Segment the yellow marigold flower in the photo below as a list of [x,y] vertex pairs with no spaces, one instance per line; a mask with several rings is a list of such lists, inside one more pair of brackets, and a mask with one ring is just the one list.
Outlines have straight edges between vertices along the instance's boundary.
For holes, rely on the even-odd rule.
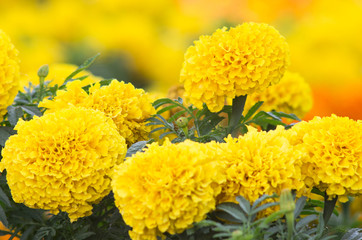
[[362,122],[352,120],[347,117],[340,117],[333,115],[329,117],[316,117],[312,120],[308,122],[302,122],[297,124],[292,128],[293,134],[291,138],[294,144],[303,146],[308,154],[308,156],[303,162],[302,169],[302,173],[305,177],[305,183],[307,188],[311,189],[316,186],[320,191],[325,191],[332,198],[338,196],[341,202],[347,201],[347,195],[357,195],[362,194]]
[[112,184],[116,205],[119,209],[126,223],[133,228],[130,234],[133,239],[156,239],[157,235],[167,232],[171,234],[179,233],[192,226],[192,223],[200,221],[205,218],[207,213],[215,208],[216,201],[215,196],[221,192],[221,184],[226,180],[216,157],[221,152],[216,142],[204,144],[187,140],[178,144],[172,144],[167,140],[161,147],[156,143],[150,144],[144,153],[137,153],[116,168]]
[[82,85],[80,81],[75,81],[67,84],[67,90],[58,91],[57,96],[52,100],[46,100],[40,103],[39,106],[47,108],[47,112],[53,112],[71,105],[95,109],[104,112],[106,116],[112,118],[112,119],[116,125],[121,136],[125,138],[128,145],[130,145],[138,141],[147,139],[149,133],[151,128],[145,124],[146,119],[156,112],[152,106],[152,101],[148,94],[142,89],[137,89],[130,83],[126,83],[113,80],[110,85],[101,87],[99,83],[97,83],[89,89],[89,95],[82,89]]
[[289,62],[289,50],[285,38],[281,36],[277,30],[267,24],[253,23],[245,23],[229,30],[226,27],[219,29],[210,36],[201,36],[198,40],[194,42],[194,46],[189,47],[185,54],[185,59],[181,72],[180,81],[185,85],[185,96],[190,99],[188,100],[198,108],[202,108],[202,104],[205,103],[211,111],[216,112],[222,109],[224,105],[225,97],[231,98],[263,90],[271,84],[277,83],[283,75]]
[[5,114],[6,114],[7,110],[6,110],[9,105],[11,105],[20,87],[20,83],[19,64],[20,62],[18,56],[18,52],[14,46],[11,42],[9,37],[0,28],[0,121],[2,121]]
[[272,195],[274,193],[280,194],[283,189],[293,189],[299,191],[303,190],[303,182],[301,178],[301,160],[305,157],[303,152],[299,149],[291,144],[285,135],[287,131],[282,126],[273,131],[265,132],[263,131],[259,132],[255,129],[250,127],[248,133],[237,138],[228,137],[222,147],[224,151],[221,157],[226,165],[226,182],[223,186],[223,190],[219,198],[221,202],[228,201],[234,201],[236,196],[241,195],[252,203],[264,194]]
[[14,201],[19,203],[23,203],[32,208],[38,208],[47,210],[56,215],[59,210],[67,212],[72,221],[91,214],[93,204],[97,203],[110,192],[114,165],[122,163],[127,149],[124,138],[120,136],[114,123],[101,112],[96,110],[72,107],[39,117],[27,122],[21,120],[16,126],[17,134],[9,138],[2,152],[3,159],[0,164],[0,170],[7,169],[7,179]]
[[311,110],[313,103],[313,99],[311,89],[308,83],[299,74],[287,71],[280,81],[280,82],[276,84],[269,87],[262,92],[258,92],[248,95],[245,108],[245,114],[257,101],[264,101],[263,105],[261,106],[259,110],[266,111],[270,111],[274,110],[284,112],[289,114],[292,113],[296,114],[298,117],[302,118]]

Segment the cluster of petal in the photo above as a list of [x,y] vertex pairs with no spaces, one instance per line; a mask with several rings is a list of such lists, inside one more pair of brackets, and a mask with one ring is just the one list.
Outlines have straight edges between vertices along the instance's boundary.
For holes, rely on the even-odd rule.
[[18,57],[18,52],[14,46],[11,42],[9,37],[0,28],[0,121],[2,121],[4,115],[6,114],[7,110],[6,110],[9,105],[11,105],[20,87],[20,80],[19,65],[20,61]]
[[194,42],[194,46],[189,47],[186,52],[184,61],[180,76],[180,81],[185,85],[185,95],[193,105],[201,109],[204,102],[212,112],[216,112],[222,109],[226,97],[231,98],[264,90],[271,84],[278,83],[285,71],[289,62],[289,49],[284,37],[282,37],[276,29],[266,24],[252,23],[245,23],[234,28],[227,29],[226,27],[219,29],[210,36],[201,36],[198,40]]
[[222,144],[223,151],[222,158],[226,165],[226,182],[223,187],[221,195],[219,197],[219,202],[230,201],[235,201],[236,196],[241,195],[252,203],[264,194],[272,195],[274,193],[280,194],[282,189],[291,189],[296,190],[302,193],[304,186],[301,176],[301,162],[305,156],[301,150],[291,144],[286,135],[287,131],[282,126],[273,131],[265,132],[263,131],[259,132],[255,129],[250,127],[248,133],[237,138],[228,137],[225,144]]
[[362,122],[352,120],[347,117],[340,117],[333,115],[329,117],[315,117],[312,121],[298,123],[292,128],[293,134],[290,136],[294,144],[303,146],[308,154],[308,156],[303,162],[302,169],[302,173],[305,177],[305,184],[307,188],[311,189],[315,187],[322,191],[326,191],[327,195],[331,198],[339,196],[339,202],[347,201],[347,195],[357,195],[362,194]]
[[161,147],[156,143],[150,144],[144,153],[137,153],[116,168],[112,184],[116,205],[119,209],[126,223],[133,228],[130,234],[133,239],[156,239],[157,235],[167,232],[171,234],[179,233],[192,226],[192,223],[203,220],[208,212],[215,208],[216,196],[221,192],[221,184],[226,180],[217,157],[220,152],[219,144],[214,142],[203,144],[187,140],[178,144],[172,144],[166,140]]
[[260,110],[265,111],[270,111],[274,110],[284,112],[289,114],[293,113],[302,118],[311,110],[313,103],[312,91],[308,83],[297,73],[286,71],[279,83],[272,85],[263,91],[262,92],[258,92],[248,95],[245,107],[246,112],[256,103],[259,101],[263,101],[264,102],[260,109]]
[[75,81],[67,84],[67,90],[62,90],[57,92],[57,96],[52,100],[46,100],[40,103],[40,106],[48,109],[47,112],[53,112],[66,107],[74,105],[101,111],[108,117],[112,119],[116,125],[121,136],[125,138],[128,145],[130,145],[138,141],[147,139],[149,133],[151,128],[145,124],[146,119],[150,117],[155,111],[152,105],[151,97],[142,89],[137,89],[130,83],[125,83],[114,80],[107,86],[101,86],[97,83],[89,89],[89,94],[82,89],[82,85],[80,81]]
[[23,203],[32,208],[46,209],[55,214],[60,210],[68,213],[72,221],[91,214],[92,205],[98,202],[111,191],[111,181],[114,166],[122,162],[127,149],[124,138],[120,136],[114,123],[101,112],[96,110],[81,108],[69,108],[35,118],[29,121],[19,121],[16,127],[17,133],[9,138],[2,152],[3,159],[0,164],[0,170],[7,169],[7,179],[14,201],[19,203]]

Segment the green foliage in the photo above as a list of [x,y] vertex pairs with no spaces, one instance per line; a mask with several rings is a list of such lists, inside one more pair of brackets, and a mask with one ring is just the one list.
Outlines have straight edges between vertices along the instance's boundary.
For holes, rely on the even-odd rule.
[[[163,98],[155,101],[153,105],[157,112],[153,117],[149,118],[148,126],[160,126],[152,130],[152,132],[162,131],[160,139],[170,134],[174,134],[178,136],[171,141],[175,143],[184,141],[186,139],[190,139],[199,142],[208,142],[212,141],[223,142],[225,137],[235,131],[238,131],[242,134],[247,133],[247,125],[256,125],[261,127],[261,129],[267,131],[273,129],[278,125],[281,125],[288,129],[293,125],[284,123],[282,117],[296,121],[301,121],[298,117],[293,114],[289,114],[274,111],[268,112],[261,111],[257,112],[263,102],[258,102],[243,116],[242,114],[239,121],[235,125],[230,126],[225,123],[223,125],[222,122],[225,118],[231,119],[232,107],[226,104],[221,111],[215,113],[210,111],[205,104],[201,110],[194,107],[193,105],[185,106],[182,98],[172,100],[168,98]],[[185,129],[177,126],[176,121],[182,117],[187,120],[188,127]],[[171,112],[172,109],[175,112],[167,119],[161,115],[167,112]]]

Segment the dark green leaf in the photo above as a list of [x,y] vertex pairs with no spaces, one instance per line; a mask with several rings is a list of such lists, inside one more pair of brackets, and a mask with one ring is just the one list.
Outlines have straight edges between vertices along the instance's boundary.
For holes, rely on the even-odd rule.
[[307,197],[303,196],[299,198],[296,202],[294,213],[294,216],[297,217],[299,216],[303,209],[306,203],[306,201]]
[[21,108],[26,112],[32,116],[42,116],[42,114],[39,109],[38,107],[34,106],[26,106],[22,105]]
[[177,112],[169,118],[168,122],[172,122],[174,121],[187,112],[187,110],[182,110],[178,112]]
[[34,231],[36,227],[37,226],[29,226],[31,227],[27,227],[25,231],[21,234],[20,240],[31,240],[31,233],[32,235]]
[[174,108],[179,107],[176,105],[171,105],[167,106],[157,111],[157,114],[161,114]]
[[130,146],[127,151],[126,157],[130,157],[134,154],[140,151],[145,147],[148,142],[149,141],[140,141],[138,142],[137,142]]
[[0,190],[0,201],[6,205],[7,207],[11,207],[11,203],[8,197],[2,189],[1,187]]
[[307,216],[299,220],[296,225],[296,231],[300,231],[301,229],[305,227],[311,222],[317,219],[319,217],[316,215],[311,215]]
[[5,146],[5,144],[7,140],[11,135],[16,134],[16,131],[11,127],[4,126],[0,126],[0,144],[1,146]]
[[92,64],[100,54],[99,53],[94,56],[85,60],[77,69],[66,78],[64,83],[61,85],[67,85],[65,84],[80,72],[88,68],[88,67],[92,65]]
[[344,234],[341,240],[361,240],[362,238],[362,228],[353,228],[351,229]]
[[300,119],[294,114],[289,114],[282,112],[278,112],[274,110],[270,112],[272,113],[272,114],[281,118],[281,117],[295,120],[300,121],[302,120]]
[[7,227],[8,227],[9,224],[5,213],[1,205],[0,206],[0,220],[6,228]]
[[17,124],[19,117],[20,119],[23,115],[23,110],[18,105],[17,107],[13,106],[9,106],[7,109],[8,113],[8,119],[11,125],[14,126]]
[[216,207],[217,210],[221,210],[227,213],[233,217],[233,218],[237,219],[241,222],[247,222],[247,218],[240,208],[238,204],[233,203],[229,202],[225,202],[218,205]]
[[243,122],[247,121],[250,118],[254,115],[256,111],[260,108],[263,103],[263,101],[258,101],[260,102],[255,103],[249,110],[245,116]]

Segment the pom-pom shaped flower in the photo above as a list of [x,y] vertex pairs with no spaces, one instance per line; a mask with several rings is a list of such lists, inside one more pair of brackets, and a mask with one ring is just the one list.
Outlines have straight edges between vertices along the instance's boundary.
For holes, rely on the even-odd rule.
[[0,28],[0,121],[2,121],[3,117],[7,112],[6,108],[11,105],[20,87],[20,82],[19,63],[20,61],[18,57],[18,51],[17,51],[7,35]]
[[237,138],[230,137],[226,138],[226,143],[221,145],[224,151],[221,157],[226,165],[226,182],[223,186],[223,190],[219,198],[219,202],[230,201],[235,201],[236,196],[241,195],[252,203],[264,194],[272,195],[274,193],[280,194],[282,189],[293,189],[299,191],[303,191],[303,182],[301,178],[301,160],[305,157],[303,152],[293,146],[285,135],[287,130],[280,126],[276,130],[267,132],[263,131],[259,132],[255,129],[250,127],[248,133]]
[[295,125],[291,130],[295,133],[290,136],[295,145],[302,145],[309,156],[303,162],[302,173],[305,177],[305,183],[307,188],[311,188],[315,187],[322,191],[326,191],[327,195],[331,198],[339,196],[339,201],[343,202],[348,200],[347,195],[357,195],[362,194],[362,122],[352,120],[347,117],[339,117],[333,115],[325,118],[316,117],[308,122],[302,122]]
[[181,69],[180,80],[184,85],[185,89],[185,95],[193,105],[201,109],[204,102],[212,112],[216,112],[222,109],[225,101],[225,97],[231,98],[263,90],[271,84],[278,83],[285,71],[289,61],[289,49],[284,37],[282,37],[276,29],[266,24],[252,23],[245,23],[234,28],[227,29],[226,27],[219,29],[210,36],[201,36],[200,39],[194,42],[194,46],[189,47],[186,52],[182,70]]
[[72,221],[91,214],[92,205],[98,202],[111,191],[111,178],[113,174],[113,167],[122,162],[127,149],[124,138],[120,136],[114,123],[101,112],[96,110],[81,108],[69,108],[60,111],[35,118],[29,121],[19,121],[16,127],[17,133],[9,138],[2,152],[3,159],[0,165],[0,170],[7,169],[7,179],[14,201],[19,203],[23,203],[30,207],[44,209],[56,214],[59,210],[67,212]]
[[116,168],[112,184],[116,205],[119,209],[126,223],[133,228],[130,234],[133,239],[156,239],[156,236],[166,232],[173,234],[182,232],[194,223],[203,220],[209,211],[214,209],[216,203],[215,196],[221,192],[221,185],[225,180],[220,163],[216,157],[220,152],[218,144],[214,142],[203,144],[187,140],[178,144],[172,144],[167,140],[161,147],[155,143],[148,146],[144,153],[137,153]]
[[116,125],[121,136],[125,138],[128,145],[130,145],[138,141],[147,139],[149,133],[151,128],[145,124],[146,119],[156,112],[152,106],[152,101],[149,95],[142,89],[137,89],[131,84],[113,80],[110,85],[101,87],[99,83],[97,83],[89,89],[89,95],[82,88],[81,81],[75,81],[67,84],[67,90],[58,91],[56,97],[52,100],[46,100],[40,103],[39,106],[49,109],[45,112],[53,112],[72,105],[99,110],[112,119]]
[[312,109],[313,99],[311,89],[309,85],[299,74],[287,71],[278,84],[272,85],[263,91],[261,92],[256,92],[252,94],[248,95],[245,107],[245,112],[251,108],[256,102],[260,101],[264,102],[259,110],[266,111],[270,111],[274,110],[284,112],[289,114],[293,113],[297,115],[298,117],[302,118]]

